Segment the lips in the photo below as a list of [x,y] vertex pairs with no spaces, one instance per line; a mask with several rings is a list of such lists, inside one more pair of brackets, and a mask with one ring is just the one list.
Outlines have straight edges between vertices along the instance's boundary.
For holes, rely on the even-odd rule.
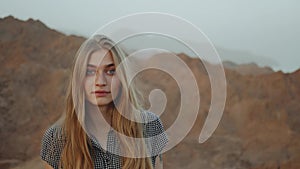
[[95,94],[96,97],[103,97],[109,94],[111,92],[103,90],[97,90],[99,91],[95,91],[91,93]]

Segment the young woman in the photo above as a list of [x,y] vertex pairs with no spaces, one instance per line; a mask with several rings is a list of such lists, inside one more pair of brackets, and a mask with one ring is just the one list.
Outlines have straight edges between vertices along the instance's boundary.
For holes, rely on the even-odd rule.
[[75,61],[66,96],[66,108],[61,121],[56,123],[46,130],[42,140],[41,157],[45,164],[45,168],[79,169],[106,168],[141,169],[150,169],[162,167],[162,161],[161,152],[168,141],[167,137],[160,119],[154,113],[143,110],[141,100],[140,93],[134,83],[130,84],[129,80],[130,64],[126,63],[126,56],[122,50],[107,37],[100,35],[97,35],[87,40],[82,44],[75,57]]

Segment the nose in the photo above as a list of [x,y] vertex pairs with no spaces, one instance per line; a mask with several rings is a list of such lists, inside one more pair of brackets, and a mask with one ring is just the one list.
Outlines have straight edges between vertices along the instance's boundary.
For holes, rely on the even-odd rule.
[[107,80],[104,74],[105,73],[97,72],[95,79],[95,85],[98,86],[103,86],[107,85]]

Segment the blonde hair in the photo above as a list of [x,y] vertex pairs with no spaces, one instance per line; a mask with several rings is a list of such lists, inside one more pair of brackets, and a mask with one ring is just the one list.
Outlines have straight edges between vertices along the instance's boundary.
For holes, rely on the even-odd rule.
[[[75,62],[73,65],[73,71],[69,83],[66,96],[66,106],[63,123],[63,134],[66,139],[65,145],[62,152],[60,163],[60,167],[66,169],[89,169],[94,168],[93,160],[89,148],[93,151],[91,142],[85,130],[85,95],[83,85],[83,81],[85,77],[88,59],[93,51],[101,49],[107,49],[112,55],[115,66],[118,66],[126,57],[125,53],[111,40],[105,36],[95,35],[95,36],[85,41],[76,53]],[[121,96],[116,98],[115,103],[119,105],[117,110],[114,104],[109,104],[110,111],[112,112],[112,127],[121,134],[135,138],[143,138],[143,131],[142,124],[136,122],[128,119],[124,117],[125,112],[127,117],[131,117],[131,119],[135,119],[140,118],[140,111],[136,111],[129,106],[131,104],[138,110],[142,110],[141,103],[138,102],[139,92],[134,84],[128,85],[128,78],[126,74],[129,70],[128,65],[122,63],[121,71],[118,77],[120,79],[122,88],[121,92]],[[150,157],[145,156],[141,158],[132,158],[123,156],[121,160],[122,166],[123,169],[151,169],[153,168]],[[129,153],[132,153],[131,148],[135,146],[135,143],[127,139],[123,139],[118,137],[121,145],[122,151]],[[147,153],[146,144],[141,147],[145,154]]]

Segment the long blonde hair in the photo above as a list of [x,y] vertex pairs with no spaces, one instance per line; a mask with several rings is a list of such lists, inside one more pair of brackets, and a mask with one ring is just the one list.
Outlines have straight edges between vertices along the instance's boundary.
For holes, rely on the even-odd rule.
[[[85,78],[88,59],[93,51],[101,49],[107,49],[112,54],[115,66],[118,66],[126,57],[125,53],[111,40],[104,36],[97,35],[86,40],[81,46],[77,52],[73,66],[73,71],[69,83],[66,96],[66,106],[63,124],[63,134],[66,139],[65,145],[61,156],[60,167],[67,169],[89,169],[94,168],[92,157],[90,150],[92,146],[91,142],[86,132],[84,123],[85,121],[85,96],[82,82]],[[122,115],[122,113],[129,113],[134,118],[140,118],[139,112],[132,109],[127,105],[132,104],[138,110],[142,109],[141,105],[138,101],[139,92],[134,84],[128,85],[128,77],[125,75],[129,68],[124,64],[123,64],[121,73],[119,77],[122,85],[122,95],[116,102],[119,106],[117,110],[115,106],[110,106],[110,110],[112,111],[112,127],[120,133],[133,138],[143,138],[143,129],[141,124],[131,120],[129,120]],[[121,157],[122,169],[151,169],[153,168],[150,157],[146,157],[139,158]],[[122,144],[123,151],[131,152],[130,148],[135,144],[125,139],[120,139],[120,144]],[[145,153],[147,152],[145,144],[142,148]]]

